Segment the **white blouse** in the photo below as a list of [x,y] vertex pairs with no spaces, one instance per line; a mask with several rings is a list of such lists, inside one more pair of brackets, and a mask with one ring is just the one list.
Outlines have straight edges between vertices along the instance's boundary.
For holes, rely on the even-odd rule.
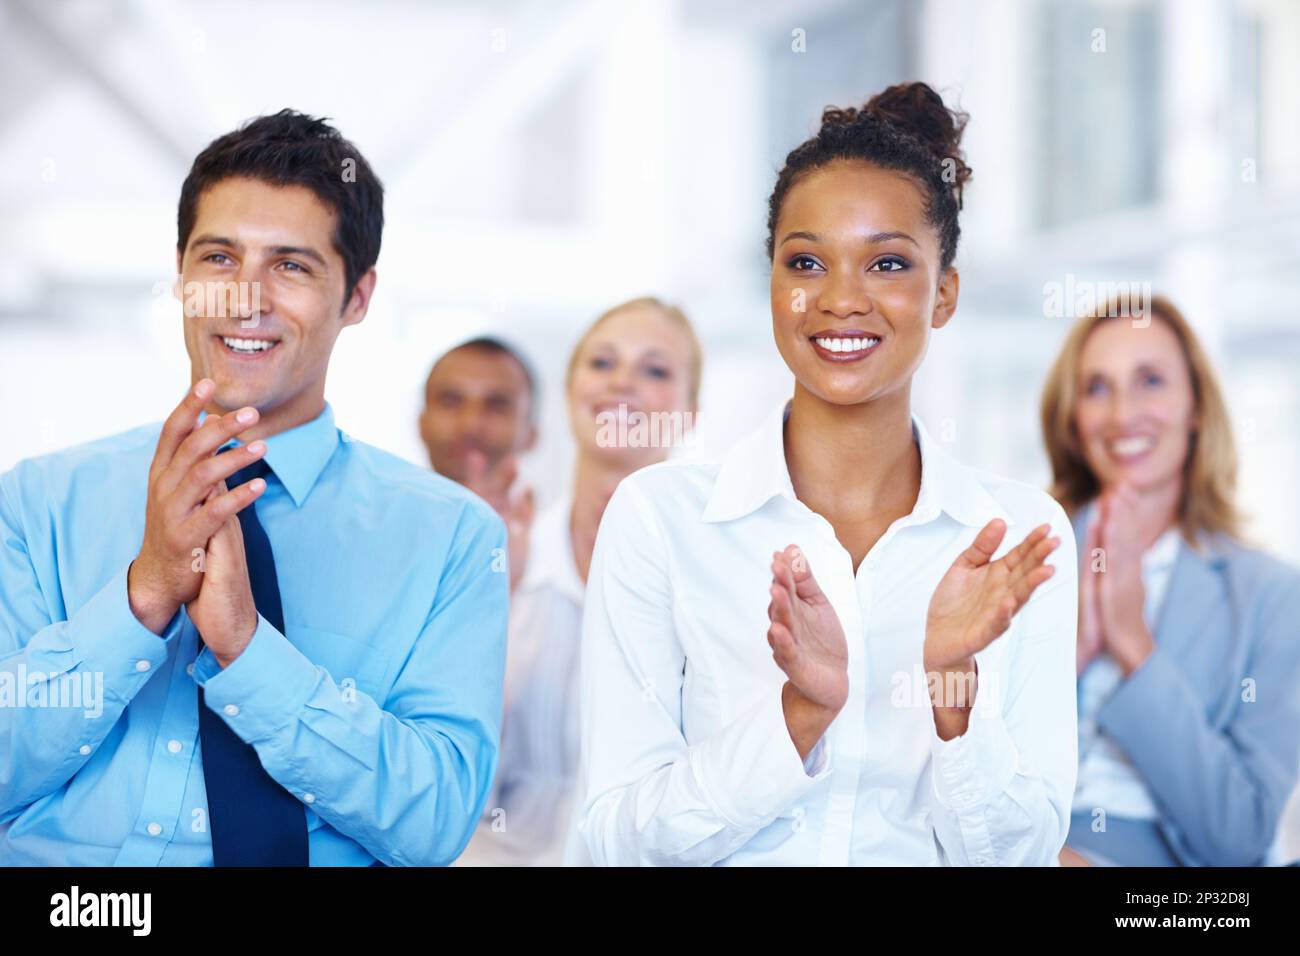
[[577,685],[583,586],[574,561],[569,526],[572,501],[567,496],[539,514],[530,533],[527,568],[511,600],[500,757],[494,786],[478,828],[457,865],[561,865],[570,831],[579,751]]
[[[1067,834],[1076,770],[1075,642],[1078,580],[1071,524],[1058,504],[1037,488],[974,471],[954,461],[914,418],[922,463],[921,489],[914,510],[890,526],[855,572],[830,523],[795,498],[784,457],[783,432],[787,403],[719,461],[670,461],[640,470],[620,483],[602,519],[588,580],[581,662],[581,832],[596,864],[1008,864],[1053,865]],[[1057,569],[993,645],[977,655],[978,691],[966,733],[947,742],[938,738],[921,665],[926,615],[932,592],[957,556],[994,516],[1010,525],[998,556],[1044,522],[1062,542],[1049,560]],[[771,555],[792,542],[800,546],[849,637],[849,698],[807,761],[801,761],[784,722],[780,693],[785,680],[766,641]]]

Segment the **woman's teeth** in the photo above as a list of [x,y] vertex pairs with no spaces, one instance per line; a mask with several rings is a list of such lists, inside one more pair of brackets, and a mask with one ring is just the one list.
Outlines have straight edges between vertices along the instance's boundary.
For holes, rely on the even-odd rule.
[[828,351],[839,352],[848,352],[861,351],[873,347],[879,343],[880,339],[875,337],[857,338],[835,338],[826,337],[814,339],[815,343]]
[[269,349],[275,345],[274,341],[268,340],[222,337],[223,343],[232,351],[244,354],[251,354]]
[[1114,440],[1109,443],[1109,450],[1115,455],[1126,457],[1144,453],[1154,446],[1154,438],[1147,436],[1134,436]]

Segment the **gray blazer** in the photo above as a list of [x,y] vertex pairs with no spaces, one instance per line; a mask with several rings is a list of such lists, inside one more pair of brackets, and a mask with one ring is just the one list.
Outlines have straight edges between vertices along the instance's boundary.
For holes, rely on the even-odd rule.
[[[1106,815],[1104,832],[1096,829],[1094,808],[1074,807],[1067,845],[1124,866],[1197,865],[1232,866],[1262,864],[1274,840],[1281,813],[1296,783],[1300,761],[1300,574],[1290,566],[1223,536],[1203,536],[1196,550],[1181,540],[1154,636],[1156,649],[1144,664],[1117,688],[1098,713],[1098,729],[1118,744],[1143,778],[1161,815],[1157,821],[1125,820]],[[1085,560],[1081,514],[1075,514],[1074,529],[1081,557]]]

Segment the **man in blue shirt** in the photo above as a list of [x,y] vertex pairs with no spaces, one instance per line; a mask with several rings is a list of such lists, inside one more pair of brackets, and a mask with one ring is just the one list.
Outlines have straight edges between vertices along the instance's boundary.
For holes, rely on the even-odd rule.
[[459,485],[342,434],[323,395],[329,357],[341,328],[362,321],[373,292],[383,219],[381,185],[357,150],[323,121],[285,110],[215,140],[196,160],[181,191],[177,260],[192,388],[165,422],[24,462],[0,477],[0,865],[438,865],[452,862],[470,838],[495,774],[501,713],[508,583],[504,524],[485,503]]

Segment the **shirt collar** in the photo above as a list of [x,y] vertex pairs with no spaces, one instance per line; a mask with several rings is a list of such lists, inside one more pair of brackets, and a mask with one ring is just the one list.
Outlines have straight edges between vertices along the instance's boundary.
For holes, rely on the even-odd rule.
[[1144,554],[1142,560],[1143,570],[1149,573],[1170,568],[1175,562],[1178,554],[1181,535],[1178,527],[1174,526],[1166,530],[1151,546]]
[[[339,443],[339,434],[335,426],[331,405],[326,401],[320,414],[312,420],[280,433],[265,438],[267,449],[264,458],[277,479],[290,495],[296,506],[301,507]],[[240,445],[245,443],[237,439],[227,444]]]
[[[797,501],[787,467],[784,448],[784,424],[789,415],[792,400],[786,399],[756,429],[740,439],[724,457],[711,495],[703,513],[703,521],[714,522],[732,520],[754,512],[778,495]],[[989,493],[971,470],[953,458],[931,436],[919,418],[912,416],[913,434],[918,443],[922,462],[921,487],[913,513],[918,520],[929,521],[944,512],[965,526],[981,527],[994,517],[1002,518],[1009,526],[1013,523],[1009,514]]]

